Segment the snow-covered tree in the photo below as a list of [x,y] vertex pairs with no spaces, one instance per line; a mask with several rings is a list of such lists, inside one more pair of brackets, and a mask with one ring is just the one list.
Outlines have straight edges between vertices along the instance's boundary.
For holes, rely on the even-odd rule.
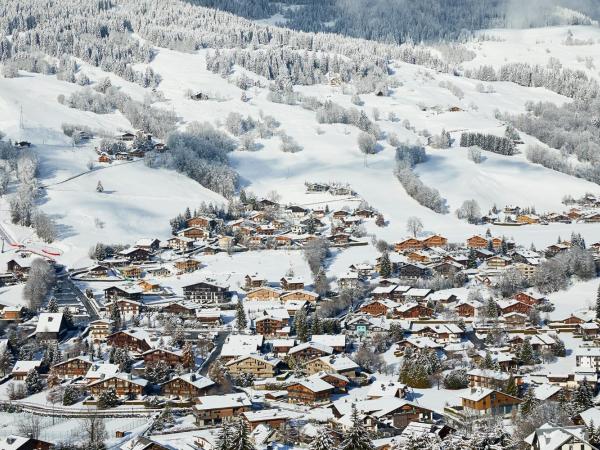
[[352,425],[343,433],[341,442],[338,448],[340,450],[373,450],[373,445],[370,432],[366,428],[362,422],[362,418],[355,405],[352,405],[351,419]]

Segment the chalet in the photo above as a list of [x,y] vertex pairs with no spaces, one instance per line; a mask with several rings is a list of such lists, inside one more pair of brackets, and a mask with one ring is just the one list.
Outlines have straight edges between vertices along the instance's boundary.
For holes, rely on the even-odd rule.
[[186,238],[194,240],[199,240],[204,239],[210,237],[210,233],[203,228],[193,226],[181,230],[177,232],[177,236]]
[[520,302],[533,306],[542,304],[547,302],[547,299],[543,295],[535,293],[531,291],[523,291],[514,295],[514,299]]
[[104,342],[106,340],[107,336],[111,334],[113,321],[109,319],[100,319],[90,322],[89,327],[89,334],[93,342],[96,343]]
[[361,336],[365,336],[370,333],[384,333],[389,331],[389,324],[384,317],[374,317],[363,314],[357,314],[345,322],[345,329],[351,331],[356,335]]
[[93,396],[97,396],[110,389],[114,389],[117,395],[122,397],[135,398],[143,395],[147,387],[148,381],[142,378],[135,377],[130,374],[121,373],[90,383],[88,387]]
[[188,252],[194,248],[194,239],[189,238],[181,236],[176,236],[167,240],[167,244],[170,249],[176,250],[180,252]]
[[600,373],[600,347],[580,347],[575,350],[576,364],[577,367],[593,369]]
[[11,375],[13,380],[21,381],[25,380],[28,374],[31,370],[35,370],[39,371],[42,364],[42,360],[17,360],[14,365],[11,371]]
[[52,443],[33,438],[14,435],[8,435],[8,436],[0,438],[0,449],[5,450],[49,450],[55,446]]
[[348,272],[339,276],[337,282],[339,289],[357,289],[361,286],[361,281],[358,272]]
[[495,255],[491,257],[486,259],[486,264],[488,268],[493,269],[499,269],[504,268],[511,264],[512,260],[508,257],[500,255]]
[[137,332],[125,331],[118,331],[106,337],[108,345],[112,347],[125,349],[129,351],[140,353],[150,350],[151,346],[147,335],[141,331]]
[[115,286],[111,286],[105,289],[104,290],[104,295],[106,300],[112,300],[118,298],[122,298],[132,300],[141,300],[143,292],[141,288],[134,284],[127,284],[125,285]]
[[516,222],[520,224],[536,224],[540,223],[540,217],[534,214],[518,214],[516,218]]
[[510,414],[513,410],[518,408],[522,400],[518,398],[499,391],[485,388],[473,389],[468,393],[460,397],[462,406],[466,412],[476,415],[503,415]]
[[587,214],[586,214],[581,217],[580,220],[586,223],[600,223],[600,212],[592,212]]
[[115,298],[105,304],[105,306],[108,310],[112,311],[113,308],[118,308],[120,313],[122,317],[137,316],[141,313],[142,305],[140,301],[124,298]]
[[427,307],[415,302],[409,302],[404,304],[403,304],[397,308],[395,313],[397,317],[408,319],[414,319],[427,317],[431,317],[433,314],[433,309]]
[[283,430],[290,416],[288,413],[279,409],[262,409],[264,410],[253,411],[249,411],[242,413],[242,417],[248,425],[249,430],[252,431],[259,426],[266,426],[272,429],[276,429]]
[[248,275],[244,276],[245,284],[244,288],[247,290],[251,290],[262,287],[268,285],[268,280],[255,274],[256,275]]
[[131,261],[145,261],[149,259],[151,255],[149,251],[143,248],[132,247],[119,251],[119,255]]
[[225,422],[230,421],[239,416],[243,413],[251,410],[252,404],[250,400],[245,393],[234,393],[230,394],[226,394],[197,397],[197,403],[194,407],[193,412],[198,426],[202,427],[219,425]]
[[394,246],[395,251],[400,253],[409,250],[421,249],[424,245],[422,241],[416,238],[412,237],[413,238],[408,238],[402,241],[395,243]]
[[215,219],[209,217],[203,216],[199,216],[188,219],[186,222],[186,227],[197,227],[209,230],[215,226],[217,222]]
[[403,293],[403,298],[406,300],[410,300],[418,302],[426,302],[433,291],[431,289],[423,288],[411,288]]
[[488,239],[484,237],[477,235],[476,235],[467,239],[466,244],[468,248],[487,248],[488,246]]
[[319,335],[315,334],[310,337],[312,342],[330,347],[333,349],[334,353],[344,353],[346,349],[346,338],[345,334],[323,334]]
[[374,300],[386,299],[393,300],[399,300],[403,299],[404,295],[411,288],[408,286],[403,286],[392,283],[390,284],[384,283],[387,285],[381,285],[377,287],[372,291],[371,290],[371,295]]
[[28,253],[23,253],[10,260],[7,263],[7,272],[14,274],[18,278],[22,278],[26,277],[29,272],[31,266],[32,258],[30,258]]
[[280,285],[282,289],[286,291],[303,290],[304,288],[304,282],[301,278],[297,277],[282,277],[280,280]]
[[280,294],[280,300],[285,302],[292,301],[305,301],[314,304],[320,299],[319,295],[313,292],[304,290],[295,290],[288,292]]
[[262,287],[254,288],[246,294],[246,299],[254,301],[274,301],[279,299],[283,292],[282,290],[265,286]]
[[359,310],[360,312],[374,316],[386,316],[389,314],[393,314],[400,305],[394,301],[383,298],[381,299],[373,300],[362,305]]
[[135,247],[139,248],[148,252],[153,252],[159,249],[161,240],[154,238],[143,238],[138,240],[135,243]]
[[588,430],[585,426],[556,426],[546,423],[537,429],[528,436],[524,440],[530,450],[595,450],[597,447],[589,441]]
[[179,260],[175,261],[174,266],[178,273],[189,273],[193,272],[197,270],[201,267],[201,263],[197,260],[192,258],[186,258]]
[[350,244],[351,242],[351,236],[349,233],[341,232],[336,232],[334,233],[328,237],[328,240],[332,242],[331,246],[346,246]]
[[458,303],[455,309],[460,317],[474,317],[477,309],[481,306],[478,303],[466,301],[462,301]]
[[61,379],[68,378],[74,378],[87,375],[86,374],[93,364],[89,357],[78,356],[70,359],[66,361],[60,362],[52,366],[52,371],[58,375]]
[[196,317],[197,304],[192,305],[181,303],[171,303],[168,305],[161,308],[161,312],[176,316],[176,317],[191,318]]
[[518,312],[524,314],[529,314],[533,307],[525,303],[520,302],[516,300],[512,299],[513,300],[501,300],[497,302],[502,315],[514,312]]
[[251,374],[258,378],[269,378],[273,377],[279,373],[282,363],[282,361],[276,358],[269,358],[258,355],[246,355],[228,362],[226,366],[229,371],[232,375],[237,376],[244,374]]
[[165,382],[161,386],[161,394],[165,396],[191,399],[197,397],[205,395],[215,383],[211,380],[199,374],[193,373],[186,373],[188,374],[179,375]]
[[201,282],[190,285],[184,286],[183,291],[184,296],[187,300],[191,300],[202,303],[213,303],[217,302],[221,303],[227,301],[230,297],[229,287],[207,282]]
[[119,136],[119,140],[124,141],[132,141],[135,139],[135,135],[133,133],[129,132],[125,132]]
[[413,323],[411,330],[414,336],[423,337],[429,337],[438,343],[456,343],[460,342],[464,332],[458,325],[450,323],[430,324],[421,325]]
[[84,381],[89,384],[94,382],[120,373],[118,365],[104,362],[94,362],[87,372],[84,377]]
[[583,323],[579,325],[577,329],[579,333],[584,339],[584,340],[596,338],[600,332],[600,325],[595,322],[590,322],[588,323]]
[[[469,381],[469,386],[472,388],[479,388],[498,389],[503,391],[506,387],[511,375],[505,372],[486,369],[471,369],[467,374]],[[519,376],[519,382],[521,379]]]
[[450,260],[446,260],[448,261],[443,261],[436,264],[432,266],[432,270],[438,274],[449,277],[454,275],[465,268],[460,264]]
[[317,357],[326,356],[333,354],[333,348],[328,346],[312,342],[307,342],[298,345],[294,347],[287,353],[297,359],[310,360]]
[[[180,350],[169,349],[163,348],[155,348],[146,351],[142,353],[142,357],[146,366],[154,364],[158,362],[158,361],[162,361],[172,369],[174,369],[180,365],[184,365],[184,361],[183,352]],[[188,369],[193,369],[192,367],[188,367]]]
[[7,321],[20,321],[21,317],[22,307],[14,306],[0,305],[0,319]]
[[430,269],[422,264],[416,263],[406,263],[400,267],[399,271],[401,277],[410,278],[427,278],[430,274]]
[[64,320],[63,313],[52,313],[44,312],[39,315],[35,333],[38,340],[58,340],[59,338],[66,329],[67,325]]
[[272,336],[277,335],[279,331],[283,329],[289,325],[287,320],[286,320],[268,315],[264,315],[255,319],[254,324],[255,329],[256,333],[265,336]]
[[551,336],[547,334],[538,334],[531,336],[530,341],[532,347],[536,352],[540,353],[551,350],[557,343],[556,339]]
[[299,403],[312,405],[329,401],[331,396],[335,389],[336,388],[322,379],[313,379],[302,381],[288,385],[286,389],[288,393],[288,401],[291,403]]
[[125,278],[140,278],[142,275],[143,271],[142,267],[133,265],[131,266],[124,267],[119,270],[120,274]]
[[367,394],[367,399],[374,399],[394,397],[397,398],[404,398],[408,394],[409,388],[405,384],[398,382],[391,381],[387,382],[376,382],[372,384]]
[[432,235],[425,238],[421,239],[421,241],[424,247],[432,248],[437,247],[442,247],[446,246],[448,242],[447,238],[444,237],[440,235]]
[[87,275],[91,277],[98,278],[104,277],[108,276],[110,269],[108,266],[104,265],[95,265],[89,268],[88,267]]
[[304,217],[308,212],[308,210],[296,205],[290,205],[285,210],[287,214],[293,217],[300,218]]
[[223,319],[221,311],[217,309],[210,310],[206,309],[202,309],[197,312],[196,318],[202,326],[216,327],[222,325]]
[[152,293],[156,294],[161,292],[164,290],[163,289],[159,283],[153,280],[149,279],[144,279],[137,282],[138,286],[142,289],[144,293]]
[[296,345],[296,339],[285,339],[275,339],[270,342],[271,346],[271,350],[274,354],[279,356],[283,356],[287,355],[290,349]]
[[344,355],[331,355],[329,356],[325,356],[313,359],[306,363],[305,367],[306,373],[310,375],[322,372],[342,375],[351,379],[355,378],[360,368],[360,366],[348,357]]

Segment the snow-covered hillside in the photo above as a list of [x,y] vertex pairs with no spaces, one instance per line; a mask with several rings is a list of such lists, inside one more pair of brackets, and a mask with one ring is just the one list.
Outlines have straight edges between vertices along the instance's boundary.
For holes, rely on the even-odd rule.
[[[395,85],[389,96],[361,95],[362,108],[369,116],[378,115],[377,124],[385,134],[395,133],[402,142],[425,142],[421,131],[437,134],[446,129],[456,141],[450,149],[428,150],[430,158],[416,170],[426,184],[436,188],[448,202],[449,214],[440,216],[410,199],[394,175],[395,150],[387,141],[380,141],[377,154],[364,156],[356,144],[360,130],[348,124],[318,124],[315,113],[299,106],[269,102],[267,80],[236,66],[230,80],[244,73],[265,85],[247,91],[248,102],[241,101],[242,90],[225,78],[206,70],[206,56],[211,50],[186,53],[156,47],[156,56],[149,65],[162,79],[159,88],[165,99],[153,106],[177,112],[181,128],[194,121],[222,124],[232,111],[256,118],[265,113],[280,121],[280,129],[295,139],[303,149],[300,153],[280,152],[280,138],[258,139],[259,149],[253,152],[236,151],[229,156],[244,188],[262,197],[276,190],[283,201],[306,205],[329,204],[332,209],[359,201],[335,198],[327,194],[306,194],[304,181],[337,181],[349,183],[361,198],[382,212],[390,224],[385,228],[368,230],[391,242],[405,236],[405,221],[410,216],[422,217],[427,231],[444,233],[453,241],[463,241],[469,234],[485,232],[485,227],[470,225],[456,218],[454,212],[464,200],[476,199],[484,212],[495,205],[535,206],[538,212],[562,210],[563,195],[579,196],[587,192],[599,192],[595,184],[534,165],[521,154],[509,157],[485,152],[484,163],[477,165],[468,160],[466,149],[457,148],[460,132],[467,130],[503,135],[504,125],[495,116],[496,111],[514,114],[523,113],[526,101],[550,101],[559,105],[572,100],[542,88],[528,88],[505,82],[494,82],[492,93],[481,93],[480,81],[457,77],[399,61],[393,62]],[[95,170],[61,184],[55,184],[86,171],[88,162],[97,158],[93,151],[96,141],[74,148],[61,130],[62,123],[76,123],[113,135],[132,128],[121,112],[101,115],[61,106],[56,98],[82,89],[49,75],[23,73],[15,79],[0,78],[0,127],[11,139],[32,141],[41,162],[41,184],[48,185],[41,207],[60,224],[59,246],[69,255],[69,262],[84,262],[89,247],[97,241],[128,242],[144,236],[168,237],[169,219],[189,206],[193,208],[203,202],[222,203],[226,200],[174,171],[146,168],[142,160],[131,163],[114,162],[110,167]],[[465,66],[521,61],[543,64],[552,55],[566,66],[579,68],[576,55],[591,56],[600,38],[600,29],[588,27],[562,27],[532,30],[491,30],[486,35],[498,35],[502,40],[470,43],[477,56]],[[551,225],[493,229],[494,234],[513,236],[524,244],[546,245],[575,230],[591,241],[600,234],[600,224]],[[294,87],[299,93],[351,107],[351,95],[339,86],[319,84]],[[136,99],[143,99],[145,89],[80,61],[80,70],[95,82],[108,75],[116,86]],[[593,45],[561,46],[570,29],[575,39],[592,39]],[[185,96],[187,91],[207,93],[212,100],[194,101]],[[463,93],[458,96],[439,83],[450,83]],[[550,42],[556,51],[549,55],[539,50]],[[99,179],[107,190],[102,195],[94,191]],[[523,135],[525,145],[537,140]],[[142,70],[147,66],[138,63],[135,69]]]

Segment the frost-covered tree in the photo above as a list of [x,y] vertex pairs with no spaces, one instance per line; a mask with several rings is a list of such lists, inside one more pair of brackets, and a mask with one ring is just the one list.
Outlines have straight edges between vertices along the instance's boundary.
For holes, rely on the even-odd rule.
[[412,216],[407,219],[407,223],[406,226],[407,230],[413,237],[417,237],[417,235],[421,232],[423,228],[423,224],[420,218],[413,216]]
[[472,199],[473,200],[465,200],[459,209],[456,210],[456,214],[459,219],[466,219],[470,223],[475,224],[480,222],[482,216],[481,214],[481,210],[476,200]]
[[363,132],[358,135],[357,141],[361,152],[367,154],[374,154],[376,151],[377,142],[375,138],[370,134]]
[[41,258],[36,258],[32,261],[27,281],[23,290],[23,297],[31,309],[37,310],[43,303],[55,282],[55,272],[51,265],[45,260]]
[[343,433],[341,442],[338,448],[340,450],[373,450],[373,445],[371,435],[370,433],[363,424],[362,418],[355,405],[352,405],[351,420],[351,426]]
[[242,331],[246,329],[247,325],[247,319],[243,304],[241,298],[239,298],[236,307],[236,326],[238,330],[238,331]]

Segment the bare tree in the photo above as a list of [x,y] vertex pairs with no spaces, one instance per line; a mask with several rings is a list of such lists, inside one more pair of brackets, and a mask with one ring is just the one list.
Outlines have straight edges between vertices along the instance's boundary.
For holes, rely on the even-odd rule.
[[421,232],[423,228],[423,224],[420,218],[413,216],[412,216],[407,219],[407,231],[413,235],[415,237]]
[[41,429],[41,421],[40,417],[34,414],[26,414],[19,420],[17,424],[17,428],[19,432],[22,436],[29,437],[33,439],[38,439],[40,435]]
[[97,450],[104,449],[104,442],[107,438],[107,434],[104,422],[104,419],[97,415],[91,415],[80,421],[84,440],[86,444],[84,448],[91,450]]
[[36,310],[39,308],[50,291],[55,282],[55,274],[54,270],[48,262],[41,258],[37,258],[32,261],[27,281],[23,290],[23,297],[27,302],[31,309]]

